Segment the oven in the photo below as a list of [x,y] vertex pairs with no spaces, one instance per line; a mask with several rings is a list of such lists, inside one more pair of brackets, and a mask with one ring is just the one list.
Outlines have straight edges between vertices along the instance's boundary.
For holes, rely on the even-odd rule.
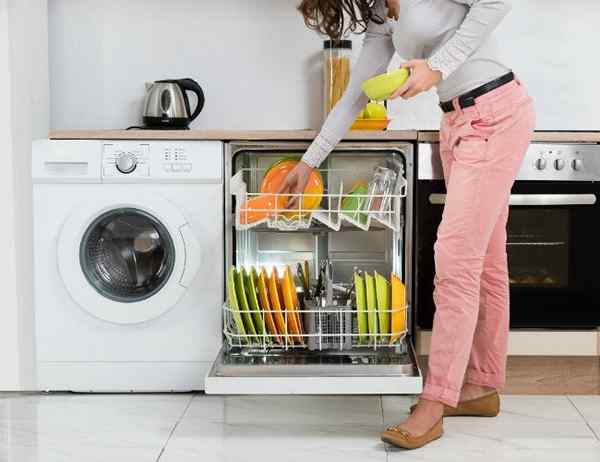
[[[600,216],[600,146],[593,144],[531,144],[511,193],[507,249],[509,261],[511,328],[589,329],[600,326]],[[437,144],[420,144],[418,158],[418,179],[416,183],[415,300],[418,327],[431,330],[435,309],[433,300],[434,260],[434,245],[445,202],[445,188]]]

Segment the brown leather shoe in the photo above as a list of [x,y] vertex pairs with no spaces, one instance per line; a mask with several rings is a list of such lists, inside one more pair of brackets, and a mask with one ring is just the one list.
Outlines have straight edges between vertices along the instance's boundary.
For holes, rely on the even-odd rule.
[[[498,392],[494,392],[468,401],[460,402],[456,408],[445,405],[444,408],[444,417],[462,416],[479,417],[495,417],[499,414],[500,408],[500,398]],[[412,405],[410,409],[411,414],[414,410],[416,405]]]
[[390,427],[382,434],[381,439],[385,442],[395,446],[407,449],[416,449],[422,447],[431,442],[439,438],[443,435],[443,419],[440,419],[431,429],[421,436],[414,436],[407,431],[396,426]]

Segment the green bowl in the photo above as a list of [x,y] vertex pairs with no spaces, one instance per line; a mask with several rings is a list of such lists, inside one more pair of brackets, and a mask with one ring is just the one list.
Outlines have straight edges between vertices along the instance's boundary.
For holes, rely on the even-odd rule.
[[363,91],[371,100],[378,101],[382,101],[387,99],[399,88],[405,83],[410,75],[409,70],[403,68],[394,71],[379,75],[363,82],[362,87]]

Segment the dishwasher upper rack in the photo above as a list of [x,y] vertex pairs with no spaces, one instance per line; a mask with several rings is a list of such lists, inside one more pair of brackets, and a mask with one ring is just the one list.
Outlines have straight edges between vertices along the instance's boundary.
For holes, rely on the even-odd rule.
[[[304,329],[302,334],[285,333],[269,334],[265,328],[265,333],[253,335],[245,333],[240,335],[236,327],[235,316],[246,314],[251,317],[257,314],[252,310],[233,310],[226,301],[223,306],[223,320],[224,324],[223,333],[227,341],[229,348],[239,348],[256,351],[298,350],[321,351],[350,351],[360,349],[370,349],[374,351],[383,348],[393,347],[405,350],[405,340],[408,333],[407,324],[409,304],[402,308],[383,310],[364,310],[365,315],[373,315],[377,317],[385,313],[390,316],[401,314],[405,320],[404,329],[387,333],[359,333],[358,326],[357,309],[351,306],[330,306],[322,307],[308,303],[305,309],[294,309],[295,313],[302,317]],[[291,312],[282,308],[282,310],[260,310],[262,325],[266,326],[265,314],[270,313],[272,317],[279,313],[284,319],[284,325],[288,326],[289,317]],[[281,339],[280,343],[276,342],[276,337]]]
[[[239,169],[230,180],[230,192],[236,198],[235,223],[238,230],[242,231],[260,227],[283,231],[307,230],[316,225],[320,224],[334,231],[340,231],[344,224],[366,231],[374,225],[381,225],[398,233],[403,225],[402,204],[408,193],[408,184],[403,169],[396,171],[396,181],[392,193],[380,194],[366,194],[344,193],[344,180],[330,180],[339,176],[355,173],[348,169],[318,169],[322,176],[327,179],[326,183],[327,187],[322,195],[320,206],[314,209],[302,209],[302,200],[298,200],[298,207],[291,209],[253,209],[254,212],[264,212],[269,215],[264,219],[248,224],[242,222],[242,206],[247,200],[265,195],[272,196],[276,205],[279,194],[264,194],[257,192],[249,192],[243,176],[262,177],[268,169],[256,167]],[[358,209],[343,210],[343,201],[348,198],[360,200]],[[312,197],[316,194],[283,194],[288,197]]]

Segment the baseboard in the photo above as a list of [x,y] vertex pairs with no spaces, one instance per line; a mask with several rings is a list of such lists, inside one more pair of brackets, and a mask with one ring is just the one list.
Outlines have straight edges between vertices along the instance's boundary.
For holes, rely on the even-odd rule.
[[[580,331],[559,331],[537,330],[516,330],[509,333],[509,356],[537,356],[570,357],[576,356],[583,357],[600,357],[600,330]],[[418,330],[416,336],[416,345],[417,355],[428,355],[431,339],[431,331]]]
[[[500,391],[504,394],[543,395],[565,394],[578,395],[600,395],[600,358],[596,357],[540,356],[509,356],[508,358],[505,387]],[[419,360],[425,382],[427,373],[427,356],[421,356]]]
[[39,362],[37,371],[38,391],[108,392],[180,392],[200,390],[204,390],[204,378],[210,367],[211,363],[197,362],[85,362]]

